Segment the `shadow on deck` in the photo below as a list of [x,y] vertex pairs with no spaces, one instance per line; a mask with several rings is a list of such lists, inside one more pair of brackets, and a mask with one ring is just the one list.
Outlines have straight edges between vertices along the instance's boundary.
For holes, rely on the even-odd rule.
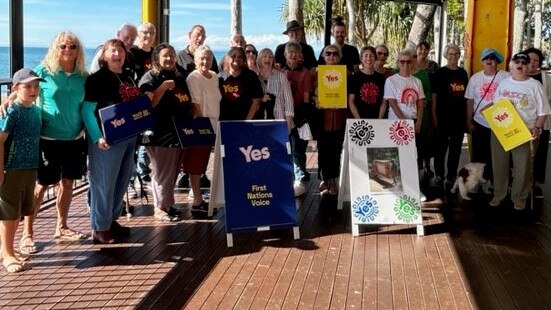
[[[483,196],[469,203],[451,199],[446,203],[436,200],[422,207],[426,236],[418,238],[413,225],[360,226],[360,237],[351,238],[349,206],[338,212],[325,204],[320,205],[316,176],[312,174],[308,194],[297,202],[302,240],[293,240],[292,230],[282,230],[234,235],[234,248],[226,248],[223,208],[212,220],[193,220],[190,214],[186,191],[177,191],[177,206],[184,211],[184,220],[176,223],[163,223],[154,221],[152,205],[140,200],[131,200],[136,207],[136,215],[131,219],[121,218],[121,223],[132,228],[132,236],[127,242],[107,246],[93,245],[91,240],[80,242],[54,242],[55,208],[46,206],[37,219],[35,236],[40,252],[29,261],[33,269],[13,276],[0,270],[0,308],[5,309],[133,308],[142,309],[276,309],[285,308],[342,309],[346,308],[381,309],[409,308],[414,309],[498,309],[507,308],[530,309],[549,309],[551,304],[551,240],[549,200],[540,201],[534,211],[515,212],[509,204],[492,210]],[[75,196],[70,215],[70,227],[89,232],[85,192]],[[310,152],[308,166],[313,169],[316,165],[316,154]],[[543,193],[551,193],[548,185]]]

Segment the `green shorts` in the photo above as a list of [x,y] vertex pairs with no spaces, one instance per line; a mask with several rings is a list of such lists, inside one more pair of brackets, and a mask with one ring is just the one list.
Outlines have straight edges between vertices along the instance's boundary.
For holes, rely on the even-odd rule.
[[22,216],[34,215],[35,205],[35,199],[34,192],[37,175],[37,169],[24,169],[22,170],[10,170],[5,172],[4,180],[0,188],[0,220],[18,220]]

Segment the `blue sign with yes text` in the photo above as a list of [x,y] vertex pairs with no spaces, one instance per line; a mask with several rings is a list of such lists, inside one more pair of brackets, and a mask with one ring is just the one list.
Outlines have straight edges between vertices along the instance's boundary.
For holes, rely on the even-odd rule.
[[241,230],[248,230],[260,227],[288,227],[297,225],[297,217],[294,194],[292,188],[292,166],[286,121],[229,121],[220,123],[220,129],[223,165],[226,214],[226,230],[228,234]]

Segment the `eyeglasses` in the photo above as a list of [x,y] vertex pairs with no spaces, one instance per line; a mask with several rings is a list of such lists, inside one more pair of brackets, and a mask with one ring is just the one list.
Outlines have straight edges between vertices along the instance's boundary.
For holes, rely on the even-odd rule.
[[411,64],[412,62],[412,60],[399,60],[399,63],[403,65],[404,64]]
[[57,46],[60,48],[58,49],[65,50],[67,49],[74,50],[79,46],[76,44],[67,45],[65,44],[61,44]]
[[517,64],[527,65],[528,63],[524,60],[515,60],[513,61],[516,65]]
[[246,50],[245,53],[248,54],[252,54],[257,55],[257,52],[253,50]]
[[325,54],[326,57],[328,57],[332,56],[337,57],[339,56],[339,52],[333,51],[326,51]]
[[384,52],[377,52],[376,54],[380,56],[388,56],[388,53]]

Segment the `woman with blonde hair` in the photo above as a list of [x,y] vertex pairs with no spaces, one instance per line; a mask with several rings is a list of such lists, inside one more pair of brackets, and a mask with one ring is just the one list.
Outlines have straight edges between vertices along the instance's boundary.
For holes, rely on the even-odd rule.
[[59,184],[56,201],[57,217],[57,222],[54,233],[55,239],[78,240],[86,238],[85,234],[69,228],[67,222],[68,214],[72,199],[74,180],[81,179],[86,171],[86,164],[87,146],[84,137],[83,123],[81,115],[81,109],[84,99],[84,87],[87,75],[85,67],[84,49],[77,35],[69,31],[61,31],[53,40],[42,62],[33,69],[47,83],[40,83],[40,89],[38,104],[42,112],[42,124],[40,144],[40,158],[37,183],[35,191],[35,216],[26,216],[22,237],[19,247],[22,254],[33,254],[37,252],[33,237],[33,224],[43,199],[43,195],[50,185]]

